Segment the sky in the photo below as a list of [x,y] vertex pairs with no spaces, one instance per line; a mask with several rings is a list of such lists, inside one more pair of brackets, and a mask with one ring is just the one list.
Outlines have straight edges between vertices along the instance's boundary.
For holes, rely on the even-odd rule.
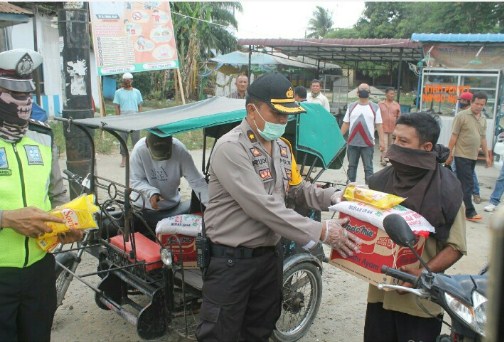
[[242,13],[237,12],[235,16],[238,22],[238,31],[236,34],[238,38],[304,38],[309,19],[313,16],[313,12],[318,5],[332,12],[333,16],[334,28],[350,28],[356,23],[364,9],[364,1],[346,0],[318,1],[267,1],[263,0],[257,1],[245,0],[241,2],[243,9]]

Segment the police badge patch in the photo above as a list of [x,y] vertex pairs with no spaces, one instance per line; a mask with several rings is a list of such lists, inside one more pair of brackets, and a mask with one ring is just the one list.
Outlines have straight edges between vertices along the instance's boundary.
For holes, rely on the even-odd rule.
[[282,157],[286,157],[288,156],[287,153],[287,147],[281,146],[280,147],[280,154]]
[[41,152],[38,146],[34,145],[26,145],[24,146],[27,157],[27,160],[29,165],[44,165]]
[[0,169],[7,169],[9,165],[8,164],[5,148],[1,147],[3,148],[0,148]]
[[265,181],[271,180],[272,178],[271,172],[269,168],[267,169],[259,170],[259,175],[262,180]]
[[254,147],[250,149],[251,152],[254,157],[258,157],[262,155],[260,151],[256,148]]

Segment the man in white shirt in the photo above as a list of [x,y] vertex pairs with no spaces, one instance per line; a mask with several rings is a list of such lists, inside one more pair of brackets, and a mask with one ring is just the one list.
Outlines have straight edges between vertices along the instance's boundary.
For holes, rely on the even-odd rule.
[[365,175],[365,183],[367,184],[369,178],[373,173],[373,158],[375,141],[374,136],[375,128],[378,132],[380,148],[380,152],[384,150],[384,144],[382,122],[382,118],[380,108],[376,103],[369,101],[370,89],[369,84],[363,83],[358,87],[358,94],[359,100],[350,104],[343,119],[343,124],[340,130],[344,136],[349,131],[347,142],[347,156],[349,164],[347,174],[349,182],[355,182],[359,159],[362,157]]
[[327,111],[330,111],[330,107],[328,99],[320,92],[321,88],[321,83],[318,79],[314,79],[311,84],[310,91],[308,94],[307,98],[307,102],[314,103],[318,103],[324,107]]

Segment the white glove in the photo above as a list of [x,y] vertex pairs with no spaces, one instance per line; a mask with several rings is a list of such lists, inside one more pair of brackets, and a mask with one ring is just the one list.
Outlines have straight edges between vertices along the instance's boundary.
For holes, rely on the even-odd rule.
[[338,190],[334,192],[332,196],[331,194],[330,200],[332,205],[339,203],[342,199],[343,192],[344,191]]
[[325,236],[322,242],[327,244],[337,251],[339,254],[345,258],[351,256],[360,251],[360,246],[362,243],[361,239],[360,239],[352,233],[349,232],[342,226],[348,224],[348,217],[343,219],[333,219],[324,221],[325,227]]

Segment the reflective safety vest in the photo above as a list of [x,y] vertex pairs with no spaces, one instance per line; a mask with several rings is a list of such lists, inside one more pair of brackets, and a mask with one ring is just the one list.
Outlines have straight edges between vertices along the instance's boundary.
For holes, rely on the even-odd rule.
[[[48,212],[51,208],[51,203],[49,197],[49,189],[52,159],[51,145],[52,139],[51,135],[29,130],[22,140],[16,143],[10,143],[0,139],[0,210],[12,210],[32,206]],[[20,268],[29,266],[43,258],[45,253],[37,244],[35,239],[20,234],[8,227],[4,227],[0,232],[0,267],[15,267]]]

